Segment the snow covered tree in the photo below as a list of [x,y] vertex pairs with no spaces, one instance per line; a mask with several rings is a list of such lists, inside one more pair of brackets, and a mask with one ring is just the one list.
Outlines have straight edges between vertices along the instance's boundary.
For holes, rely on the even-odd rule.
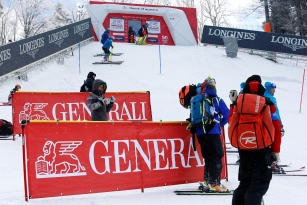
[[270,8],[271,12],[270,17],[271,24],[273,27],[273,32],[278,33],[295,34],[295,15],[292,8],[291,7],[291,1],[289,0],[271,0],[270,3]]
[[47,23],[46,13],[45,12],[49,10],[49,6],[47,0],[16,0],[17,5],[15,8],[16,15],[23,29],[23,37],[26,38],[30,37],[45,31],[45,27]]
[[57,28],[62,27],[69,24],[73,22],[70,16],[69,17],[69,12],[64,9],[63,4],[59,3],[57,3],[55,7],[55,12],[53,14],[51,18],[51,22],[52,24],[51,29],[53,29]]
[[17,24],[16,17],[14,13],[14,8],[12,4],[13,0],[7,0],[3,6],[2,14],[0,17],[0,45],[3,45],[9,42],[9,40],[15,41],[17,37]]
[[171,1],[169,0],[144,0],[144,4],[158,5],[169,6],[171,5]]
[[3,13],[3,7],[1,1],[0,2],[0,17]]

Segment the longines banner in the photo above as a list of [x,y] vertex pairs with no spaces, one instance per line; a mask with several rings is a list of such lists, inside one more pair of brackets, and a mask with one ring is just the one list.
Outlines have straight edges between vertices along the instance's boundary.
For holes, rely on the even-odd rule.
[[16,70],[41,59],[67,48],[80,42],[87,39],[92,37],[92,27],[90,18],[63,27],[40,34],[32,37],[5,45],[0,47],[0,76],[4,75]]
[[[90,93],[78,92],[73,92],[69,93],[65,92],[28,92],[20,91],[22,92],[17,92],[13,95],[12,112],[13,126],[14,134],[21,134],[22,132],[20,121],[25,120],[43,120],[80,121],[91,120],[91,112],[87,106],[87,98]],[[109,113],[109,120],[114,121],[122,121],[126,120],[130,121],[152,121],[152,116],[150,98],[149,92],[142,91],[144,92],[107,92],[106,97],[114,96],[116,100],[112,109]]]
[[[116,191],[134,189],[140,189],[152,187],[197,182],[203,179],[204,166],[199,146],[194,153],[190,133],[186,130],[187,122],[142,122],[138,123],[128,122],[83,122],[31,121],[25,125],[25,134],[23,140],[24,156],[25,186],[26,200],[45,197],[72,195]],[[225,169],[222,170],[221,179],[226,179]],[[223,160],[223,168],[227,166]]]
[[236,38],[238,42],[238,46],[241,48],[245,48],[258,50],[271,51],[281,53],[286,53],[298,55],[302,55],[307,56],[307,39],[306,37],[291,35],[287,35],[276,33],[271,33],[263,32],[248,30],[237,29],[222,27],[209,26],[205,25],[203,31],[202,39],[201,42],[204,43],[219,45],[224,45],[222,37],[231,37],[231,36]]

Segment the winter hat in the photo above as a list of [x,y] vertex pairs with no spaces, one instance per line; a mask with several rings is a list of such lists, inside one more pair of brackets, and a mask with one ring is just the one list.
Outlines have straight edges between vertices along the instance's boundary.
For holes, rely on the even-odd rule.
[[104,92],[105,92],[107,87],[107,83],[100,79],[97,79],[93,81],[92,90],[95,91],[93,90],[98,90],[98,87],[101,85],[105,85],[105,89]]
[[256,94],[262,96],[264,95],[265,89],[261,83],[261,77],[258,75],[255,75],[251,76],[246,80],[245,85],[243,89],[243,93],[249,93]]
[[216,82],[215,79],[210,76],[208,76],[205,80],[205,82],[207,82],[214,85],[215,86],[216,86]]
[[217,92],[216,87],[214,84],[209,83],[205,83],[204,87],[207,89],[207,88],[211,90],[216,93]]
[[266,91],[270,91],[271,89],[275,89],[277,87],[275,83],[267,82],[266,81],[265,86]]
[[96,75],[95,73],[91,71],[91,72],[88,73],[87,78],[92,78],[93,80],[93,76],[97,76]]

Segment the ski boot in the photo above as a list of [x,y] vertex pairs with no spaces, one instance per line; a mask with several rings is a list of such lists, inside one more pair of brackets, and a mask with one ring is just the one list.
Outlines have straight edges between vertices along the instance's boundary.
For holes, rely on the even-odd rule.
[[206,182],[199,182],[199,185],[198,190],[201,190],[203,192],[209,192],[210,190],[208,186],[208,183]]

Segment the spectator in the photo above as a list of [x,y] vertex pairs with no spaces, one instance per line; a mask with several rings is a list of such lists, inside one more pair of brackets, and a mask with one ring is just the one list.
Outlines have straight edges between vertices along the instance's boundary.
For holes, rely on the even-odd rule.
[[148,31],[147,29],[149,25],[148,23],[145,23],[139,30],[138,32],[139,38],[137,42],[138,45],[141,45],[146,44],[146,39],[148,35]]
[[96,74],[93,72],[89,72],[87,76],[87,78],[84,82],[84,83],[81,87],[80,92],[92,92],[92,86],[94,79],[95,81]]
[[135,36],[136,34],[132,27],[130,25],[128,32],[128,42],[131,43],[135,43]]
[[105,93],[107,89],[107,83],[99,79],[95,79],[93,83],[92,93],[88,96],[88,107],[91,111],[91,120],[94,121],[108,121],[107,113],[111,110],[114,104],[115,100],[116,99],[112,96],[109,98],[105,98]]
[[8,103],[11,104],[12,104],[12,97],[15,92],[20,90],[21,89],[21,85],[20,84],[16,84],[14,88],[10,91],[8,98]]

